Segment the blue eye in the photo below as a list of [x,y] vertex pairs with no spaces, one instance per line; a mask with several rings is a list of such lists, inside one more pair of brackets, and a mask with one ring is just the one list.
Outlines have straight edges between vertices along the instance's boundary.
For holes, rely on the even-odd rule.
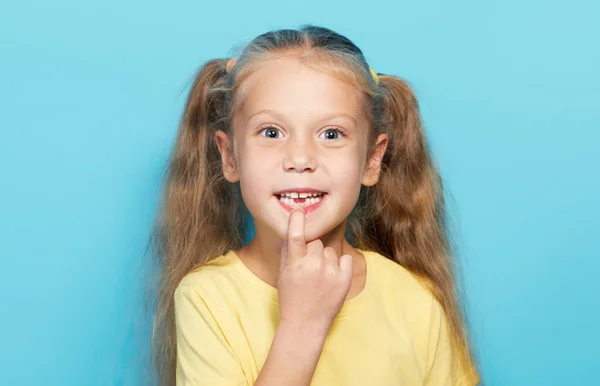
[[260,131],[260,133],[265,133],[261,135],[268,137],[266,138],[269,138],[274,139],[279,138],[280,131],[277,129],[273,127],[267,127]]
[[338,129],[331,128],[320,134],[325,136],[324,139],[330,140],[334,140],[344,136],[344,132],[343,134],[342,131]]

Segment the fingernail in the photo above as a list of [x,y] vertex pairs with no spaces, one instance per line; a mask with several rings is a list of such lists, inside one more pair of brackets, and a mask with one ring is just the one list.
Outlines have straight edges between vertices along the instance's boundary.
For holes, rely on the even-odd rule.
[[302,207],[297,204],[294,204],[293,207],[292,211],[298,210],[303,212],[304,214],[305,212],[305,211]]

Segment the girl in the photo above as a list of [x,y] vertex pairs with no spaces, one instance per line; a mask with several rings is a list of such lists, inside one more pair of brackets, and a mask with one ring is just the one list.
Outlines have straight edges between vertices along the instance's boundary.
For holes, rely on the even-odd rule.
[[[415,98],[407,84],[397,77],[375,73],[367,64],[361,51],[348,39],[328,29],[308,25],[300,29],[271,31],[254,39],[237,59],[210,60],[199,72],[189,95],[168,173],[168,179],[156,236],[162,269],[159,308],[155,323],[160,385],[357,385],[473,385],[478,383],[456,294],[444,219],[444,202],[439,176],[428,152]],[[256,236],[244,246],[244,214],[247,209],[255,224]]]

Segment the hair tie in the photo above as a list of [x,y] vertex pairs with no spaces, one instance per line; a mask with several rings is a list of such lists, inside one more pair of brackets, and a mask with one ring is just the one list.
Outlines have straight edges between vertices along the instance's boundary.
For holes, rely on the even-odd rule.
[[369,67],[369,70],[377,86],[378,84],[379,86],[379,77],[373,68]]
[[227,62],[226,66],[226,70],[228,73],[231,72],[231,71],[237,62],[237,58],[233,57]]

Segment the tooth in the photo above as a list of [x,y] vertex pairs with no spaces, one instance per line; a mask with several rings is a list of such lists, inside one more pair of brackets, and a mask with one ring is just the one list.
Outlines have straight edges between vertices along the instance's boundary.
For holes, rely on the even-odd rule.
[[295,193],[290,193],[291,198],[298,198],[298,193],[297,193],[293,192]]
[[306,193],[299,193],[299,197],[302,198],[307,198],[308,196],[308,194]]

